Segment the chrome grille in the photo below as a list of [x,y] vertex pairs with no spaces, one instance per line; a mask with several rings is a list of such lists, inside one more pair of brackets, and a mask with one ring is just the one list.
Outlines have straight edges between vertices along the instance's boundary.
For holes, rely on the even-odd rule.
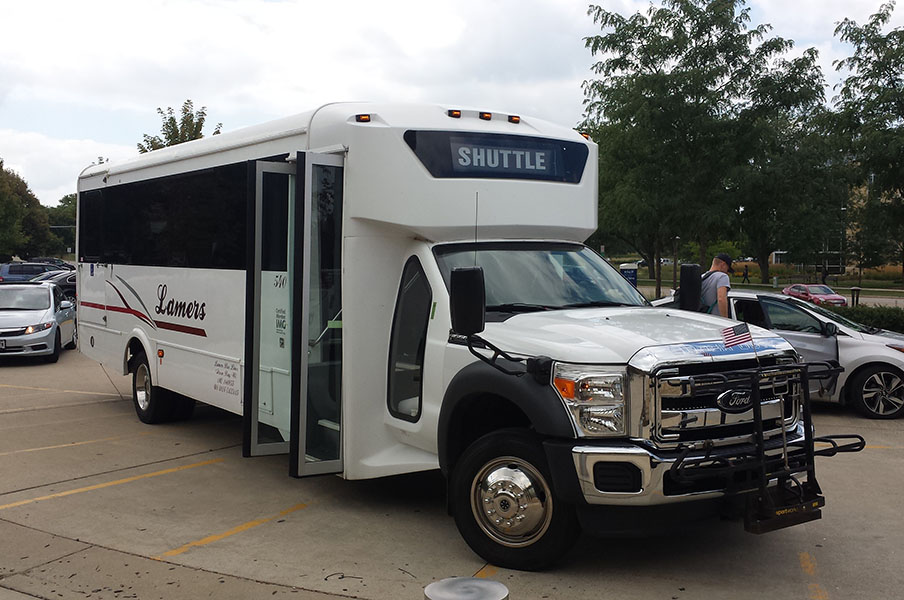
[[766,438],[781,434],[781,427],[792,428],[799,418],[800,368],[773,364],[752,368],[745,362],[712,364],[696,365],[690,368],[677,368],[661,370],[654,374],[652,381],[656,410],[654,434],[657,440],[665,445],[707,440],[717,443],[734,443],[753,434],[754,430],[753,409],[748,409],[742,412],[728,412],[718,406],[717,399],[727,393],[749,394],[754,373],[758,381],[764,428]]

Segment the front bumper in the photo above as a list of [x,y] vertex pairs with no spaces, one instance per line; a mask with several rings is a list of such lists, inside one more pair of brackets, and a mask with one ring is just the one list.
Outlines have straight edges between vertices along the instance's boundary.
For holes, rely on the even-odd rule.
[[38,356],[49,355],[53,353],[54,341],[58,325],[55,325],[49,329],[36,333],[24,335],[9,335],[10,332],[0,332],[0,356]]
[[[724,447],[708,456],[702,448],[685,453],[677,450],[661,450],[650,447],[641,442],[622,441],[596,444],[592,445],[572,442],[547,442],[546,447],[550,462],[558,467],[553,469],[558,490],[571,490],[569,500],[578,504],[619,506],[653,506],[722,497],[728,494],[737,494],[756,489],[755,472],[753,467],[748,474],[742,469],[730,477],[700,477],[698,481],[689,482],[675,476],[672,468],[680,458],[684,464],[703,464],[692,468],[703,476],[705,464],[717,460],[739,460],[749,455],[752,446],[746,444]],[[798,445],[804,442],[803,424],[799,424],[786,435],[788,445]],[[779,457],[783,450],[781,437],[765,442],[766,455]],[[561,481],[565,477],[572,481]]]

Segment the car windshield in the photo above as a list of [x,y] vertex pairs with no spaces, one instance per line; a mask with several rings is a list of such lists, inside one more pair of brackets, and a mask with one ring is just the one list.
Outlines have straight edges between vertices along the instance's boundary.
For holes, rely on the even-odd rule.
[[826,295],[836,293],[832,289],[826,286],[818,285],[812,285],[808,287],[811,294],[821,294]]
[[821,316],[862,333],[871,333],[877,330],[875,328],[866,326],[847,319],[839,314],[814,304],[801,302],[795,299],[790,301],[795,305],[818,314]]
[[454,268],[478,265],[484,269],[487,311],[524,312],[570,308],[604,306],[644,306],[648,304],[644,297],[611,266],[597,254],[580,244],[525,242],[474,243],[437,246],[434,250],[441,272],[448,288],[451,272]]
[[45,287],[0,287],[0,310],[47,310],[50,306],[50,295],[48,291]]

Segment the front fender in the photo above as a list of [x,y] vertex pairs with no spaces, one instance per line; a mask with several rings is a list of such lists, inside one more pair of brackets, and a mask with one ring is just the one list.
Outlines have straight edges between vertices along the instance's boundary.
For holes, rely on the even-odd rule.
[[[521,411],[535,431],[544,436],[563,438],[575,438],[576,434],[571,420],[562,402],[551,385],[538,383],[529,373],[520,376],[508,375],[481,361],[476,361],[461,369],[453,378],[445,392],[438,424],[438,452],[440,468],[445,474],[472,440],[459,434],[470,427],[465,421],[466,414],[474,415],[476,410],[477,418],[482,418],[478,404],[490,398],[501,398]],[[507,415],[486,414],[486,421],[509,427],[520,424],[515,415],[510,415],[507,423]],[[522,371],[524,365],[499,359],[499,364],[507,369]],[[480,430],[480,423],[470,429]]]

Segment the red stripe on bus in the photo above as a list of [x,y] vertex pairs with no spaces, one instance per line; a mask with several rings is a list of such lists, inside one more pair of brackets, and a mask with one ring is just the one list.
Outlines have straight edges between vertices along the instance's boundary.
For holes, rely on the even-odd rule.
[[199,328],[161,321],[155,321],[152,323],[144,314],[134,310],[121,307],[111,306],[95,303],[82,301],[79,304],[84,307],[110,311],[133,315],[140,319],[156,326],[160,328],[207,338],[206,330]]
[[202,337],[207,337],[204,329],[166,322],[160,321],[153,321],[159,328],[195,335]]

